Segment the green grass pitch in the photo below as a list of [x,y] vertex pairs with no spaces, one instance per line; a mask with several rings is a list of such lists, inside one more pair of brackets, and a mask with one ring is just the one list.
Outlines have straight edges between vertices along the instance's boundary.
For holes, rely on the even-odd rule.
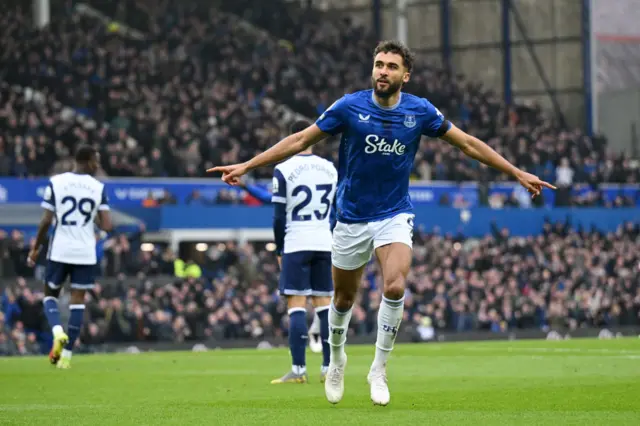
[[271,385],[268,381],[285,373],[289,367],[289,356],[285,349],[212,351],[204,353],[160,353],[76,356],[71,370],[57,370],[49,365],[46,358],[0,358],[0,425],[164,425],[444,425],[640,425],[640,338],[609,340],[530,341],[397,345],[388,367],[391,401],[388,407],[376,407],[370,402],[366,377],[373,354],[373,346],[347,346],[348,359],[344,400],[335,407],[325,401],[323,385],[318,382],[320,355],[307,352],[311,383],[303,385]]

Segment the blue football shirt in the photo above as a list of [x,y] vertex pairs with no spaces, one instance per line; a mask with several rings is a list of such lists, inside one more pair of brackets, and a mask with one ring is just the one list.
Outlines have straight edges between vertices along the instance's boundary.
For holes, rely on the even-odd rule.
[[438,109],[427,100],[407,93],[401,93],[399,101],[394,106],[384,107],[378,104],[373,95],[373,89],[345,95],[327,109],[315,122],[321,131],[331,135],[342,134],[339,152],[339,176],[336,200],[337,219],[344,223],[361,223],[382,220],[413,209],[409,194],[409,180],[421,136],[438,137],[446,133],[451,126]]

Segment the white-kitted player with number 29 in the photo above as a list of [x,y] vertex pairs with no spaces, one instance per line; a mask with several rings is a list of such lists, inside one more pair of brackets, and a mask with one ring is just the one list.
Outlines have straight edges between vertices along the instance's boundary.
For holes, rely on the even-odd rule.
[[[45,209],[38,231],[35,244],[28,256],[29,265],[34,265],[50,227],[55,218],[54,230],[49,242],[45,283],[44,311],[53,333],[53,345],[49,356],[50,362],[60,368],[69,368],[73,347],[82,327],[85,291],[92,289],[95,283],[96,257],[96,242],[94,223],[97,215],[102,229],[108,232],[112,229],[108,201],[104,184],[93,177],[100,164],[99,153],[91,146],[83,145],[76,151],[74,171],[52,176],[46,188],[41,206]],[[70,280],[71,293],[69,325],[66,334],[61,324],[57,298],[68,276]]]

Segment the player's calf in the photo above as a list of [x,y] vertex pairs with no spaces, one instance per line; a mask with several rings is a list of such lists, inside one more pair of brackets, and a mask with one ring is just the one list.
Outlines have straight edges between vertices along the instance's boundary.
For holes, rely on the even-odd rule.
[[316,308],[313,316],[313,320],[311,325],[308,331],[309,342],[309,346],[312,352],[317,353],[321,353],[323,345],[320,333],[321,321]]
[[400,276],[397,280],[386,287],[378,311],[377,325],[376,356],[374,360],[373,367],[385,368],[389,354],[393,349],[394,343],[398,333],[403,316],[404,310],[404,278]]
[[45,296],[43,300],[43,306],[45,315],[54,335],[58,333],[63,331],[61,324],[60,313],[58,305],[58,301],[57,297],[51,296]]
[[70,304],[70,315],[67,329],[68,333],[68,340],[61,354],[61,358],[70,361],[75,344],[80,334],[82,329],[85,306],[84,304]]
[[50,326],[55,335],[56,330],[62,331],[60,315],[58,304],[58,298],[60,291],[60,286],[52,282],[48,282],[45,286],[45,295],[43,302],[44,313]]
[[289,342],[292,358],[292,371],[297,374],[302,374],[306,372],[306,358],[305,354],[306,350],[308,335],[306,323],[306,309],[302,307],[289,308]]
[[411,248],[404,243],[393,243],[378,248],[376,253],[381,266],[383,278],[383,295],[378,312],[377,327],[378,325],[375,355],[368,377],[368,381],[370,385],[371,397],[374,404],[387,405],[391,399],[387,383],[386,368],[387,362],[394,345],[404,313],[404,296],[406,284],[406,278],[411,264]]
[[53,336],[53,343],[49,355],[49,359],[50,363],[55,365],[59,360],[64,346],[68,341],[68,337],[65,333],[61,323],[57,297],[60,292],[60,286],[52,282],[48,282],[45,286],[45,295],[43,302],[44,313],[51,328]]
[[333,269],[334,293],[328,315],[328,341],[330,348],[330,360],[325,382],[325,394],[328,401],[335,404],[342,399],[344,392],[344,377],[347,359],[344,347],[346,342],[349,325],[352,314],[352,308],[362,275],[365,266],[361,266],[354,270],[348,270],[337,268],[334,264]]
[[386,369],[387,362],[394,345],[403,315],[404,301],[404,297],[398,300],[390,299],[383,295],[378,314],[378,327],[374,360],[367,378],[370,385],[370,397],[374,404],[379,405],[387,405],[390,400],[390,394],[387,382]]
[[325,394],[328,401],[335,404],[341,401],[344,393],[344,376],[347,358],[344,348],[350,320],[352,313],[351,308],[344,312],[338,310],[332,300],[329,311],[328,318],[328,337],[327,341],[330,348],[330,360],[325,379]]
[[320,324],[319,328],[321,343],[321,348],[323,356],[323,360],[321,370],[322,381],[323,380],[328,368],[330,360],[331,347],[328,342],[329,336],[329,316],[330,304],[316,308],[316,313],[319,319]]
[[289,319],[289,343],[292,360],[292,367],[291,371],[280,378],[272,380],[271,384],[290,383],[307,383],[306,362],[305,353],[307,344],[308,334],[306,319],[306,311],[305,307],[306,301],[306,296],[287,296],[289,311],[288,309]]
[[331,361],[340,361],[344,356],[344,346],[346,342],[347,334],[352,313],[352,309],[364,268],[364,265],[354,270],[346,270],[333,266],[332,270],[334,285],[334,295],[331,301],[331,307],[329,311],[329,336],[328,341],[331,348]]
[[392,349],[402,320],[404,309],[404,296],[406,285],[406,279],[411,263],[411,247],[401,243],[392,243],[378,248],[376,252],[381,268],[383,277],[383,294],[378,313],[378,328],[376,346],[376,354],[372,368],[385,368],[389,353]]
[[321,381],[324,382],[330,361],[330,346],[328,341],[329,337],[329,312],[331,304],[331,296],[320,296],[314,295],[312,298],[312,303],[315,309],[315,314],[318,319],[318,332],[320,336],[320,349],[323,355],[323,360],[321,368]]
[[384,284],[384,290],[381,302],[378,310],[377,325],[376,356],[374,360],[373,367],[385,368],[389,353],[393,350],[394,343],[402,320],[404,309],[404,295],[405,281],[402,275],[394,277],[393,281],[386,281]]
[[379,405],[387,405],[390,400],[390,394],[387,382],[386,369],[388,358],[393,348],[394,344],[403,314],[404,302],[404,297],[399,300],[394,300],[383,296],[378,313],[378,327],[374,360],[367,378],[370,385],[370,397],[374,404]]
[[70,368],[70,363],[74,347],[77,340],[80,335],[82,328],[85,310],[84,300],[85,296],[85,290],[72,289],[70,304],[70,315],[67,329],[68,335],[68,339],[62,350],[58,367],[63,368]]

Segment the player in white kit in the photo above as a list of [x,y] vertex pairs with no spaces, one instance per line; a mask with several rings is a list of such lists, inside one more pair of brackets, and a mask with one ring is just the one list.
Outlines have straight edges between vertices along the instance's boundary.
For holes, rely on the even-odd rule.
[[[46,189],[41,205],[45,210],[37,234],[35,244],[28,255],[28,262],[33,267],[51,225],[55,221],[54,230],[49,242],[46,271],[45,286],[44,311],[53,333],[53,345],[49,356],[50,362],[60,368],[69,368],[73,347],[81,331],[85,305],[84,306],[85,291],[93,288],[96,264],[96,241],[94,227],[96,216],[102,229],[108,232],[112,229],[109,207],[104,184],[93,177],[99,166],[99,154],[92,146],[83,145],[76,151],[74,171],[52,176]],[[71,294],[69,323],[66,334],[61,324],[57,298],[68,276],[70,280]]]
[[[275,166],[274,172],[272,201],[274,205],[274,231],[277,254],[282,256],[279,288],[281,295],[286,296],[289,318],[289,343],[292,359],[292,369],[280,378],[273,380],[271,384],[284,383],[308,383],[305,354],[308,335],[306,313],[307,297],[311,297],[316,314],[320,321],[320,333],[323,349],[323,362],[321,370],[321,381],[324,381],[329,363],[330,349],[327,339],[329,331],[328,316],[333,287],[331,272],[331,257],[332,239],[330,218],[337,184],[338,172],[331,162],[312,154],[310,148]],[[301,120],[292,126],[292,133],[296,133],[310,124]]]

